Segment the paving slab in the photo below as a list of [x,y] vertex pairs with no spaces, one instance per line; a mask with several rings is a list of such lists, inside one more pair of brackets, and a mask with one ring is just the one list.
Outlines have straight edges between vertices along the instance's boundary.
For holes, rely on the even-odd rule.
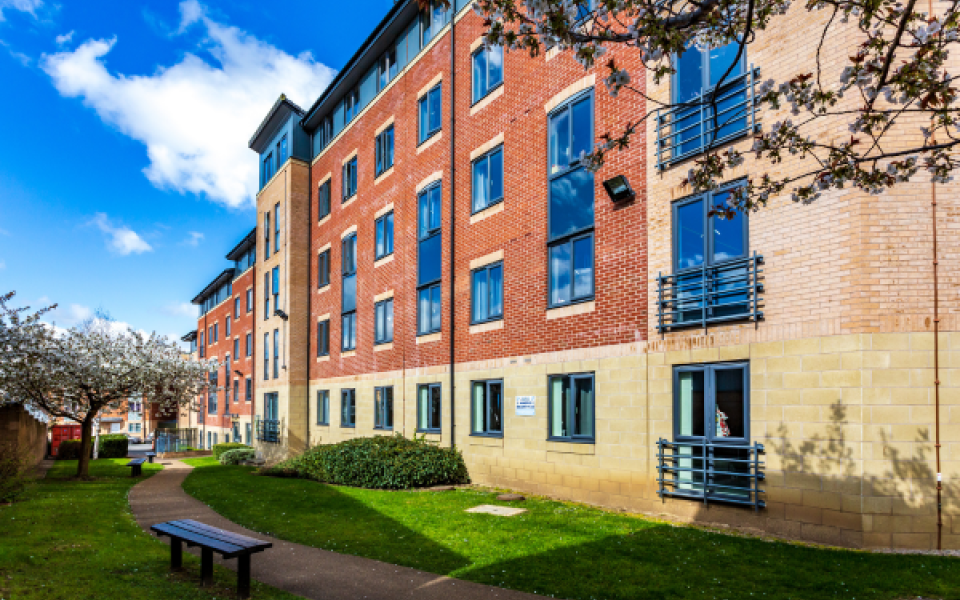
[[[193,468],[180,461],[170,460],[163,470],[133,487],[129,496],[129,503],[139,525],[148,532],[151,525],[176,519],[191,519],[232,532],[272,542],[275,547],[252,556],[252,578],[272,586],[309,599],[335,600],[451,599],[462,600],[535,600],[540,596],[459,580],[374,560],[327,551],[282,540],[242,527],[228,520],[203,503],[184,492],[180,485]],[[236,570],[236,559],[225,560],[215,555],[216,563]],[[199,556],[199,550],[193,547],[190,552]]]

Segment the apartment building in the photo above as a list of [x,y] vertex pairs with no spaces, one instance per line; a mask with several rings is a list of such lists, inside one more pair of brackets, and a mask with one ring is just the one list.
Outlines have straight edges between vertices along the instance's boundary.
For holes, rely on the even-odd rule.
[[[603,134],[644,116],[648,108],[639,95],[608,96],[597,69],[585,71],[568,53],[552,51],[538,57],[483,47],[483,22],[463,0],[449,8],[398,2],[308,110],[281,96],[249,141],[261,165],[252,277],[253,311],[255,398],[251,410],[256,447],[273,461],[311,446],[371,435],[413,434],[462,451],[474,482],[675,518],[748,526],[797,538],[860,547],[957,547],[957,417],[957,323],[957,224],[952,207],[939,215],[940,321],[934,321],[932,194],[953,199],[952,186],[909,186],[878,198],[847,191],[829,193],[809,207],[778,198],[762,211],[725,220],[711,213],[725,192],[765,166],[749,162],[712,195],[694,195],[681,181],[710,140],[747,149],[756,126],[779,117],[753,108],[757,79],[786,79],[813,58],[801,39],[817,26],[800,6],[758,37],[720,92],[727,120],[713,130],[701,111],[657,113],[627,148],[591,174],[577,160]],[[709,92],[734,55],[719,48],[707,53],[688,53],[670,82],[635,82],[656,100],[693,99]],[[196,300],[205,307],[197,328],[198,347],[222,358],[215,325],[239,282],[221,274]],[[938,515],[934,447],[936,430],[942,436],[944,500]],[[859,41],[854,34],[827,40],[825,48],[840,57]],[[613,49],[608,56],[637,73],[639,59],[631,49]],[[845,126],[825,124],[823,135],[847,135]]]

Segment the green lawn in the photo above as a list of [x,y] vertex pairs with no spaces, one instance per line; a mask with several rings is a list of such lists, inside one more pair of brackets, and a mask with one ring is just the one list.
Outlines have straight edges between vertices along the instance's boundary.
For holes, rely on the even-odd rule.
[[531,498],[521,505],[530,512],[510,518],[464,513],[464,509],[481,504],[500,504],[494,494],[469,489],[452,492],[394,492],[332,487],[310,481],[253,476],[249,467],[223,467],[211,459],[191,459],[196,468],[184,483],[185,490],[232,520],[254,530],[315,547],[362,556],[473,581],[559,597],[579,599],[842,599],[960,598],[960,559],[891,555],[824,549],[724,535],[581,506]]
[[[236,574],[219,566],[215,570],[215,586],[202,591],[199,587],[199,559],[184,554],[185,573],[169,574],[169,547],[142,531],[134,521],[127,500],[129,489],[142,478],[132,479],[125,459],[104,459],[91,462],[90,474],[95,480],[84,482],[69,479],[76,473],[76,461],[59,461],[44,480],[32,484],[20,501],[8,506],[0,506],[0,600],[128,600],[142,598],[152,600],[235,598]],[[253,597],[257,599],[293,600],[297,597],[254,582]],[[144,464],[143,469],[146,477],[161,469],[160,465]]]

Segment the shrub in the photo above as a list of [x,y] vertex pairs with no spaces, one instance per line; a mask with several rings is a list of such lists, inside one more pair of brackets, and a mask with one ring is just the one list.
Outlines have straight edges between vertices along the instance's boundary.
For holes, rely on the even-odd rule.
[[13,502],[24,490],[30,479],[31,465],[27,451],[15,443],[0,444],[0,503]]
[[226,451],[220,454],[219,461],[221,465],[237,465],[245,461],[254,459],[256,455],[255,451],[251,448],[240,448]]
[[[56,459],[58,460],[78,460],[80,456],[81,440],[77,439],[72,440],[63,440],[58,447]],[[91,445],[91,456],[92,454],[92,443]]]
[[128,437],[122,434],[109,434],[99,436],[99,458],[125,458],[128,453]]
[[392,436],[379,436],[349,440],[333,445],[319,446],[262,472],[269,475],[290,476],[289,472],[294,472],[300,477],[335,484],[378,489],[405,489],[438,485],[469,483],[469,476],[461,454],[457,449],[441,448],[422,439],[409,439],[398,433]]
[[219,459],[220,455],[225,452],[230,450],[241,449],[246,449],[251,447],[241,443],[223,443],[213,445],[212,450],[214,458]]

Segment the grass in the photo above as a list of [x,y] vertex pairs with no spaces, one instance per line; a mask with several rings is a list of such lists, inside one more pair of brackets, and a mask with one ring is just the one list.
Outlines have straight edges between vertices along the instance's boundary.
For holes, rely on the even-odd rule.
[[[215,586],[201,590],[199,586],[199,559],[184,553],[185,573],[169,573],[169,547],[142,531],[133,519],[127,500],[129,489],[142,478],[132,479],[125,459],[104,459],[90,462],[91,481],[75,481],[76,461],[58,461],[44,480],[32,484],[20,501],[8,506],[0,506],[0,600],[74,600],[87,598],[101,600],[128,600],[132,598],[205,600],[235,597],[236,574],[224,568],[215,567]],[[258,599],[291,600],[297,597],[254,582],[253,597]],[[144,475],[149,476],[163,468],[157,464],[143,464]]]
[[827,549],[719,534],[581,506],[533,498],[522,503],[529,513],[509,518],[465,513],[464,509],[481,504],[500,504],[494,494],[474,489],[451,492],[391,492],[329,486],[310,481],[253,476],[249,467],[224,467],[210,459],[185,460],[196,467],[184,483],[185,490],[236,523],[280,538],[320,548],[361,556],[476,582],[571,599],[837,599],[960,598],[960,559],[912,555],[889,555]]

